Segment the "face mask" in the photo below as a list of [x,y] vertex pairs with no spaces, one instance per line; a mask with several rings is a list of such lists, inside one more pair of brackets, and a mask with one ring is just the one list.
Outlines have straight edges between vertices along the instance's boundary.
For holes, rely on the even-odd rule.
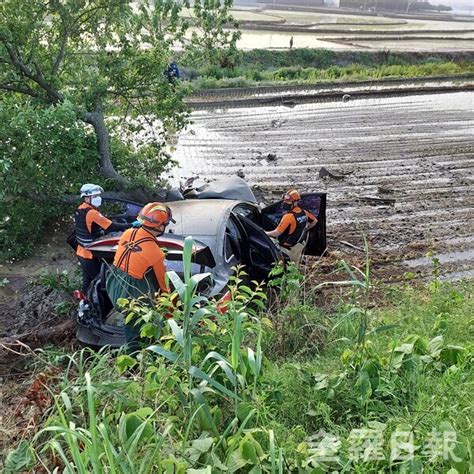
[[282,210],[285,211],[290,211],[292,208],[293,207],[292,204],[288,203],[282,203]]
[[102,203],[102,198],[100,196],[96,196],[91,199],[91,204],[95,207],[99,207]]

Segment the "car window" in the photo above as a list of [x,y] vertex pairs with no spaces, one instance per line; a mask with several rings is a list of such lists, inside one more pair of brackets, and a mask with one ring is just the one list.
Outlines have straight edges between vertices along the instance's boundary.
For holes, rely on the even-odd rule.
[[229,261],[233,255],[236,259],[240,259],[240,247],[242,240],[242,236],[236,224],[231,217],[228,221],[226,227],[224,246],[224,253],[226,261]]
[[110,199],[105,198],[100,208],[101,213],[108,217],[114,218],[118,216],[124,218],[127,222],[131,222],[135,219],[142,207],[140,204],[120,200]]
[[258,211],[254,208],[248,205],[244,204],[238,204],[233,210],[234,213],[240,216],[242,216],[255,222],[258,222]]
[[127,207],[125,202],[109,200],[104,199],[100,208],[100,212],[104,215],[109,216],[122,215],[126,213]]

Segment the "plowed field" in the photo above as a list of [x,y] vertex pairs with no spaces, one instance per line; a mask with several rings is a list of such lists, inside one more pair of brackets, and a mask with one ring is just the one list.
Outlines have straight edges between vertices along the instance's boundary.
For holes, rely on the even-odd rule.
[[[201,178],[214,179],[239,173],[253,185],[260,187],[267,201],[277,197],[291,185],[306,191],[323,191],[328,193],[328,221],[329,249],[363,258],[363,253],[355,247],[361,247],[364,233],[368,236],[375,270],[383,280],[400,279],[404,275],[424,276],[430,274],[432,262],[425,253],[434,251],[441,262],[443,275],[449,279],[474,276],[474,92],[453,93],[356,100],[269,107],[211,109],[193,112],[193,126],[180,137],[176,156],[182,167],[175,178],[198,174]],[[320,176],[323,167],[336,176]],[[268,154],[275,154],[277,159],[267,159]]]

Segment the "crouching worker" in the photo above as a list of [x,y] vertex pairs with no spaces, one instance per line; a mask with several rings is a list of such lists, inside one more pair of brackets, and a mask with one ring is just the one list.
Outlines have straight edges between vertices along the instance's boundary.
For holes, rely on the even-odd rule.
[[86,247],[99,237],[106,233],[123,230],[129,228],[130,224],[115,223],[101,214],[98,209],[102,203],[101,193],[105,190],[99,185],[87,183],[81,187],[80,194],[84,200],[75,211],[75,228],[77,244],[76,250],[76,254],[82,270],[83,281],[82,292],[86,294],[92,280],[98,275],[101,265],[100,259],[94,257],[92,253]]
[[[174,221],[169,207],[160,203],[148,203],[140,212],[137,219],[137,226],[124,232],[120,239],[114,260],[112,270],[107,280],[107,292],[116,309],[120,312],[117,302],[120,298],[136,299],[142,297],[151,304],[155,300],[156,291],[170,292],[165,278],[166,270],[164,261],[165,256],[158,243],[156,238],[164,233],[168,224]],[[125,334],[128,352],[135,352],[139,347],[140,324],[133,320],[125,325]]]
[[289,256],[291,261],[298,263],[306,245],[306,236],[308,231],[315,227],[318,221],[316,217],[311,213],[300,207],[301,194],[296,190],[289,190],[283,197],[283,202],[282,207],[283,211],[283,215],[278,225],[274,230],[265,233],[270,237],[278,239],[280,246]]

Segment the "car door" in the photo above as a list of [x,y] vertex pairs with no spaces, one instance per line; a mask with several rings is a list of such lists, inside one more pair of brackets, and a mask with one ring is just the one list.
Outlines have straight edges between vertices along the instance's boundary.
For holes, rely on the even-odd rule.
[[135,221],[143,205],[138,203],[117,198],[104,198],[102,205],[100,209],[101,213],[108,217],[110,219],[115,222],[126,223],[131,223]]
[[[300,207],[312,213],[318,219],[318,223],[309,233],[305,250],[305,254],[309,255],[320,256],[325,252],[326,248],[326,193],[308,193],[301,195]],[[261,226],[266,230],[272,230],[276,228],[283,214],[282,209],[282,201],[280,200],[263,209],[261,212],[262,217]]]
[[237,214],[233,214],[241,229],[243,237],[241,253],[241,261],[246,265],[246,269],[249,274],[251,280],[263,280],[267,278],[269,273],[273,267],[274,263],[283,258],[282,253],[265,233],[262,228],[247,217]]

